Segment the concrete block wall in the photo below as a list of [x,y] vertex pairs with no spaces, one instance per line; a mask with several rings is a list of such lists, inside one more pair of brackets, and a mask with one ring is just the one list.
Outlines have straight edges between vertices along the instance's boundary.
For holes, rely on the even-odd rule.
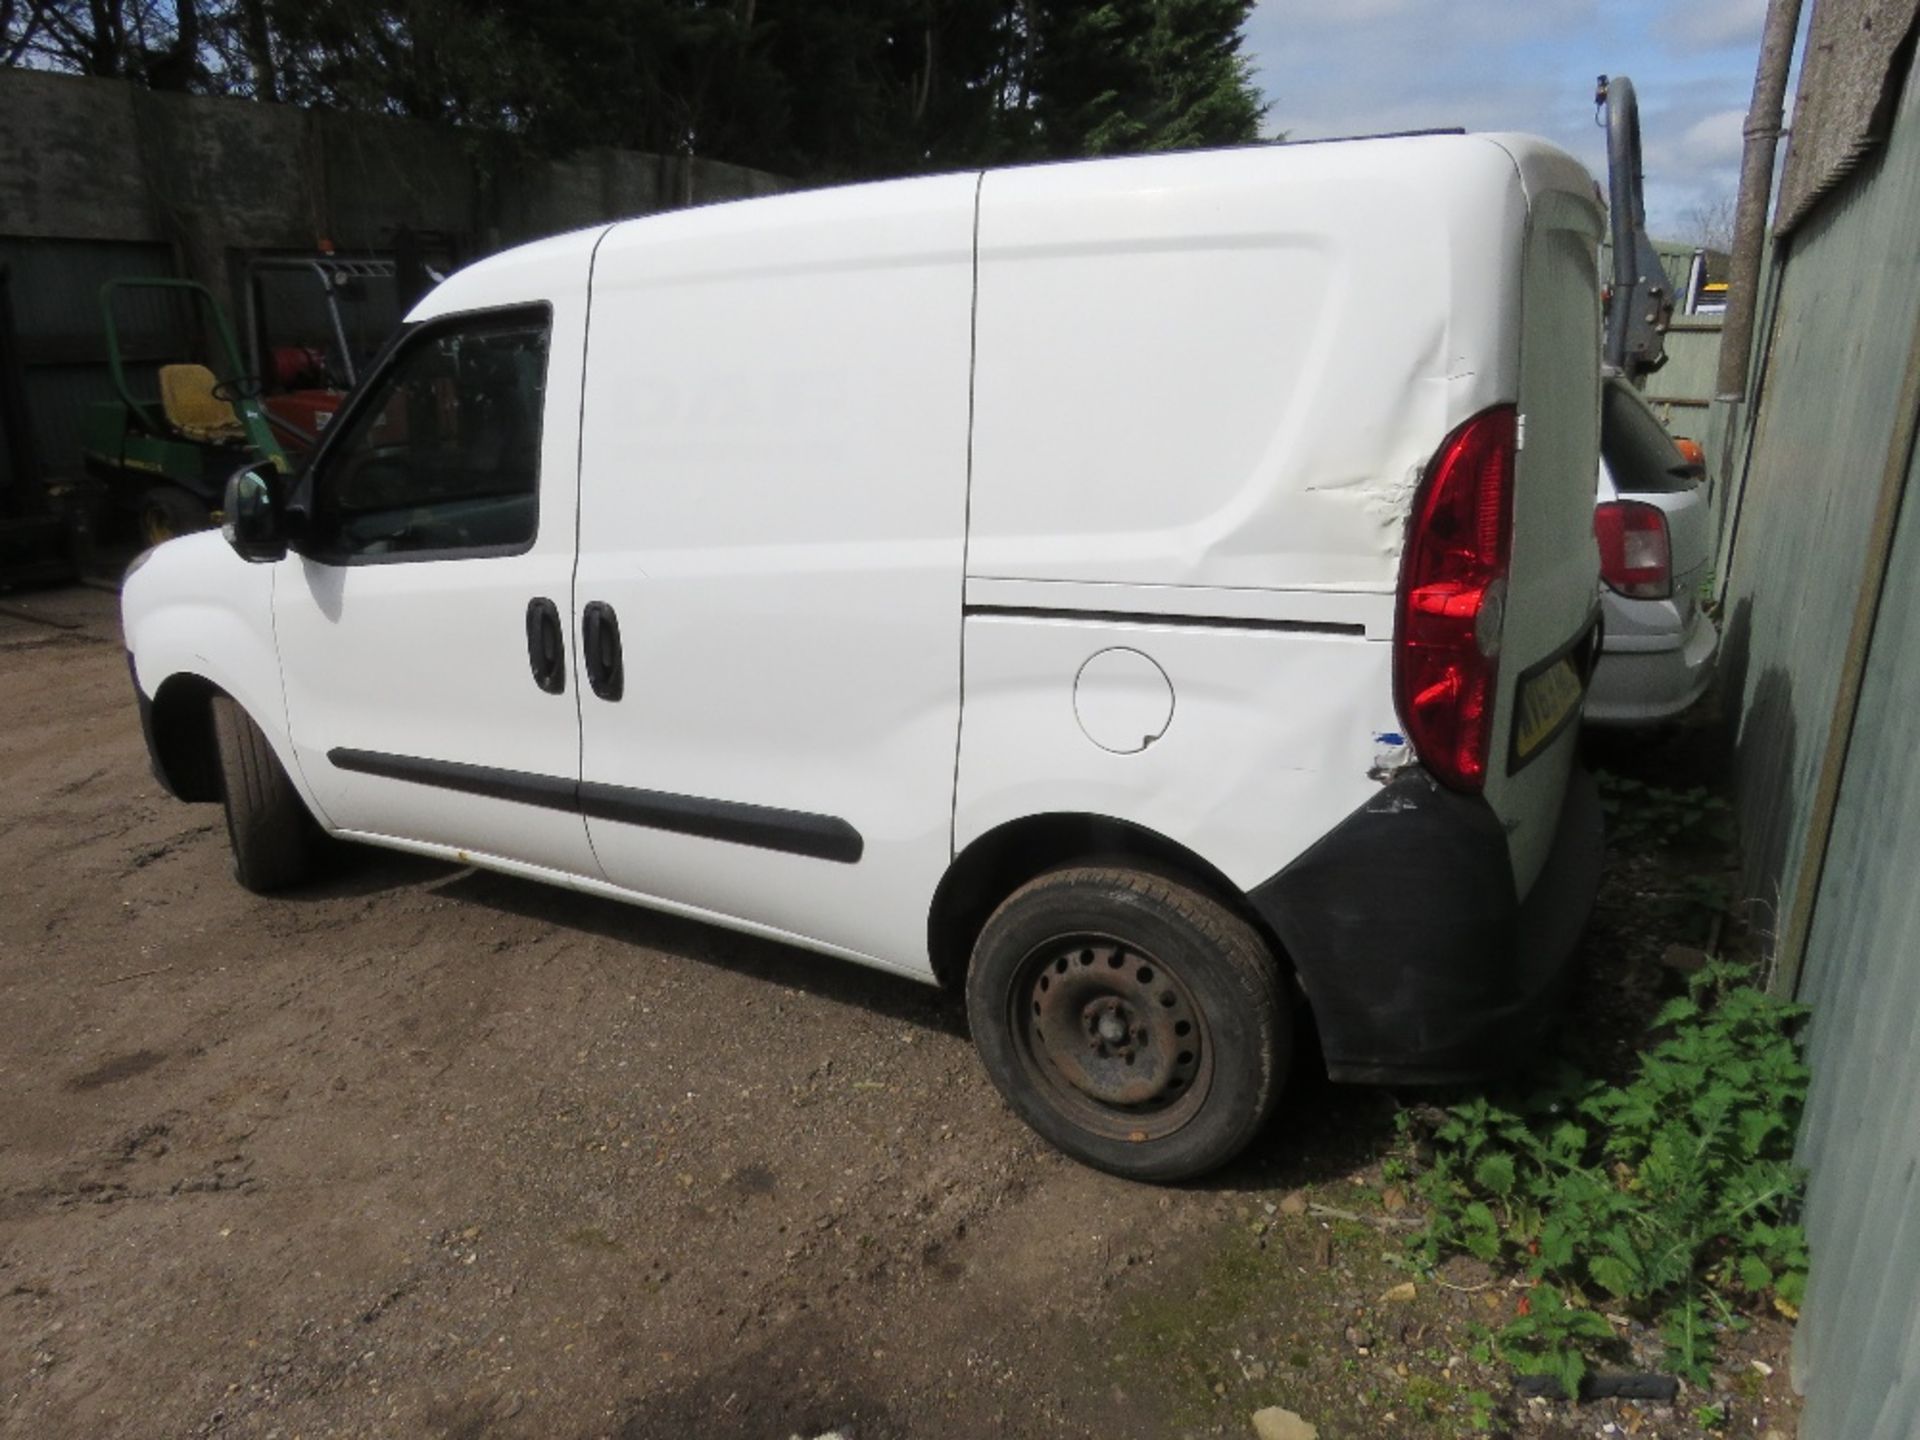
[[233,252],[272,250],[311,252],[324,240],[342,251],[387,249],[400,228],[458,236],[464,258],[600,221],[690,204],[770,193],[789,187],[777,176],[703,159],[598,149],[556,161],[516,156],[505,141],[420,122],[316,111],[232,99],[155,93],[121,82],[7,69],[0,72],[0,237],[163,242],[175,245],[185,271],[225,296],[233,293],[228,266]]

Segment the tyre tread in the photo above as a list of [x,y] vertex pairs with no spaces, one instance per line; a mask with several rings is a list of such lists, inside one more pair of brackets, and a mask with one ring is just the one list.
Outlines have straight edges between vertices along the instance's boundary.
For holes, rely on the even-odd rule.
[[317,826],[258,726],[231,697],[216,695],[212,701],[215,738],[219,758],[223,799],[237,880],[244,888],[261,894],[283,889],[308,878],[314,871]]
[[1118,1159],[1093,1144],[1072,1147],[1079,1159],[1142,1180],[1184,1180],[1217,1167],[1245,1148],[1268,1121],[1278,1099],[1290,1053],[1289,998],[1282,970],[1266,941],[1255,928],[1214,897],[1170,876],[1128,865],[1078,864],[1051,870],[1031,880],[1008,896],[983,928],[974,958],[977,967],[983,947],[994,942],[998,920],[1038,897],[1083,895],[1088,900],[1135,902],[1190,929],[1226,963],[1221,967],[1244,1002],[1244,1012],[1254,1020],[1261,1071],[1251,1105],[1242,1108],[1239,1124],[1198,1156],[1187,1156],[1176,1146],[1166,1148],[1165,1156]]

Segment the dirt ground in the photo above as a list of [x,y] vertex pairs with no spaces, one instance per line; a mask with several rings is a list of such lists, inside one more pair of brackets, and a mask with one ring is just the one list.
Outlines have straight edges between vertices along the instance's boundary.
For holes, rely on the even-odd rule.
[[[1256,1153],[1207,1185],[1163,1191],[1106,1178],[1046,1151],[1001,1105],[972,1057],[959,1006],[934,991],[752,939],[495,876],[370,851],[319,886],[268,901],[234,885],[219,811],[171,801],[148,774],[110,593],[81,589],[0,597],[0,1436],[37,1440],[114,1436],[776,1437],[844,1427],[856,1438],[1246,1433],[1253,1408],[1284,1403],[1334,1437],[1466,1434],[1464,1325],[1505,1303],[1485,1284],[1422,1288],[1415,1306],[1386,1305],[1401,1224],[1377,1179],[1392,1136],[1393,1099],[1301,1078]],[[1511,1423],[1539,1434],[1694,1434],[1681,1412],[1515,1404]],[[1791,1429],[1780,1331],[1753,1341],[1781,1374],[1744,1390],[1737,1430]]]

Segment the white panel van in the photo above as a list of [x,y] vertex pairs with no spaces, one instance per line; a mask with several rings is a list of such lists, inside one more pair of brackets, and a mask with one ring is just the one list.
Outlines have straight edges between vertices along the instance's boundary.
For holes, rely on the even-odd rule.
[[182,800],[224,801],[240,882],[267,891],[304,878],[323,834],[449,858],[680,913],[964,991],[977,1048],[1007,1102],[1062,1150],[1123,1175],[1170,1180],[1217,1166],[1247,1145],[1275,1106],[1296,1037],[1309,1025],[1336,1079],[1458,1079],[1510,1058],[1545,1024],[1598,881],[1599,810],[1574,757],[1574,726],[1594,654],[1597,561],[1590,517],[1598,422],[1597,199],[1570,157],[1528,137],[1437,135],[1053,165],[815,191],[623,221],[492,256],[423,299],[298,476],[236,475],[222,535],[187,536],[143,555],[124,586],[124,629],[156,773]]

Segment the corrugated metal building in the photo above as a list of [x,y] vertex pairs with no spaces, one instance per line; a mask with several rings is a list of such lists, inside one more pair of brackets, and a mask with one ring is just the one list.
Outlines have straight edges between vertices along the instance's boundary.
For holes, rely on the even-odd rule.
[[1728,698],[1738,722],[1738,795],[1754,918],[1772,936],[1777,985],[1814,1005],[1809,1050],[1816,1078],[1801,1146],[1810,1173],[1807,1220],[1814,1264],[1794,1353],[1809,1440],[1915,1440],[1920,1434],[1920,875],[1920,505],[1904,505],[1920,465],[1914,442],[1920,415],[1920,70],[1913,43],[1919,0],[1816,0],[1745,405],[1719,412],[1709,450],[1725,502]]

